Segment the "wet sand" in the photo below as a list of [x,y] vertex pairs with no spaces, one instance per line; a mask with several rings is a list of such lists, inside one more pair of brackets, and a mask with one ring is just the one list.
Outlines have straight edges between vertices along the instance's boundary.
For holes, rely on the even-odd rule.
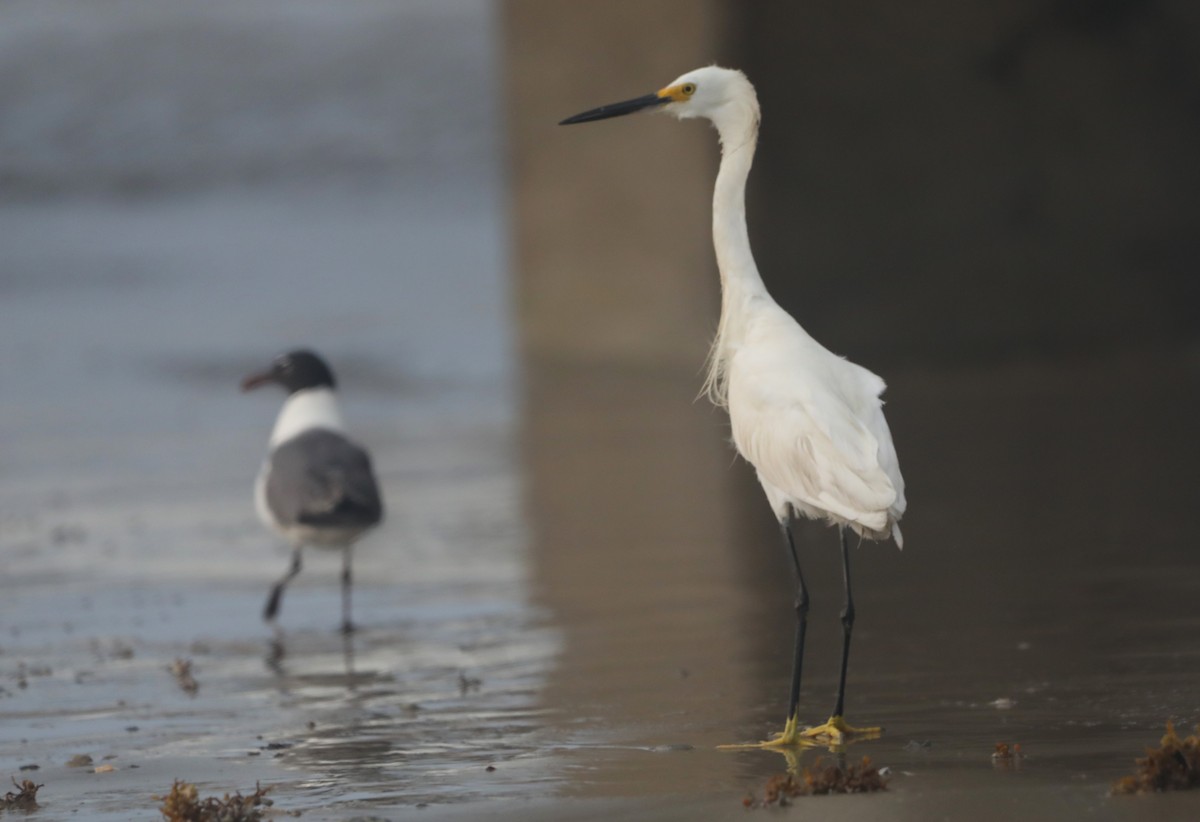
[[[716,744],[761,739],[781,722],[789,669],[791,583],[773,524],[744,465],[731,464],[721,415],[693,401],[694,375],[576,367],[532,367],[519,424],[428,424],[418,436],[368,424],[392,510],[388,527],[361,547],[355,608],[364,631],[345,643],[337,634],[336,558],[314,556],[284,605],[282,658],[258,617],[266,587],[287,561],[248,514],[245,487],[226,476],[147,494],[117,481],[93,494],[32,496],[34,510],[5,508],[0,714],[7,732],[0,757],[7,772],[31,763],[44,787],[41,819],[155,819],[153,796],[183,777],[210,794],[269,785],[277,807],[313,818],[732,818],[787,761],[776,752],[718,752]],[[870,543],[854,553],[859,614],[849,684],[849,717],[887,726],[883,738],[848,747],[894,774],[883,795],[803,798],[791,812],[830,818],[1193,819],[1200,797],[1109,798],[1107,790],[1171,718],[1186,727],[1200,715],[1200,621],[1189,599],[1198,561],[1182,525],[1195,446],[1178,438],[1197,395],[1194,362],[1133,357],[1123,362],[1016,365],[989,371],[893,374],[890,411],[913,493],[904,552]],[[825,717],[835,683],[840,589],[833,532],[813,526],[802,533],[814,607],[802,710],[810,721]],[[175,658],[192,659],[198,692],[184,694],[166,669]],[[995,766],[989,757],[996,742],[1020,743],[1026,756],[1016,767]],[[116,769],[109,774],[65,765],[80,752]],[[394,399],[383,393],[359,404],[374,419]],[[809,750],[800,765],[833,754]]]
[[[1197,387],[1197,364],[1191,359],[1133,355],[1118,361],[1026,364],[965,371],[892,373],[888,409],[912,492],[905,551],[867,543],[853,555],[858,613],[850,672],[848,718],[886,726],[884,738],[851,746],[846,756],[868,755],[897,774],[887,796],[818,800],[828,818],[936,817],[1137,818],[1147,807],[1106,796],[1108,784],[1131,769],[1131,758],[1156,741],[1167,718],[1190,728],[1200,713],[1198,616],[1190,600],[1198,559],[1182,525],[1194,488],[1186,479],[1197,445],[1182,437]],[[693,399],[696,381],[691,375],[596,373],[550,368],[532,392],[532,492],[540,592],[565,622],[563,659],[550,674],[546,697],[574,716],[573,727],[612,740],[613,751],[572,750],[587,776],[565,789],[572,796],[630,795],[711,802],[706,812],[761,786],[784,760],[771,752],[719,753],[716,744],[761,739],[781,725],[789,672],[791,578],[772,520],[745,465],[730,465],[722,416]],[[822,720],[832,705],[839,640],[840,581],[835,538],[828,529],[808,525],[801,536],[813,607],[802,709],[808,721]],[[1027,757],[1014,769],[994,768],[989,757],[997,742],[1020,743]],[[1200,797],[1159,799],[1152,813],[1190,815]],[[669,799],[644,811],[646,816],[671,815]]]

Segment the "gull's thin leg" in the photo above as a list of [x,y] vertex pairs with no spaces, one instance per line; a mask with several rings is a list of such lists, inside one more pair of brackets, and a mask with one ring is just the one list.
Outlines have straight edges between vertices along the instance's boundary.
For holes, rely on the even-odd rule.
[[279,608],[283,591],[288,582],[301,571],[301,548],[297,546],[293,548],[292,562],[288,571],[272,588],[264,609],[263,618],[267,621],[274,621]]
[[809,728],[802,732],[805,737],[827,739],[836,743],[851,735],[874,737],[882,732],[882,728],[853,728],[844,721],[844,698],[852,630],[855,618],[855,607],[853,602],[847,533],[845,527],[839,527],[839,534],[844,582],[845,600],[841,616],[843,631],[843,638],[838,689],[835,707],[830,719],[823,725]]
[[356,628],[351,620],[351,545],[343,548],[343,568],[341,576],[343,620],[341,630],[344,634],[352,633]]

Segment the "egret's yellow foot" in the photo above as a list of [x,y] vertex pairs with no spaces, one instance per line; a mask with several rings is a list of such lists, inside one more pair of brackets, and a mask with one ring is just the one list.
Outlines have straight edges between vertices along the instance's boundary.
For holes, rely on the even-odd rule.
[[754,743],[719,745],[717,749],[728,750],[773,749],[805,749],[819,747],[840,746],[844,743],[856,740],[869,740],[879,738],[884,730],[879,727],[870,727],[858,728],[848,725],[842,716],[831,716],[826,723],[801,730],[798,724],[798,716],[794,715],[786,721],[784,731],[770,740]]
[[793,715],[786,721],[784,731],[776,735],[773,739],[761,742],[724,745],[720,745],[717,749],[728,750],[810,748],[825,744],[823,740],[811,738],[805,738],[803,732],[799,730],[798,716]]
[[842,716],[836,715],[831,717],[824,724],[807,728],[799,732],[798,736],[802,739],[827,744],[839,744],[851,738],[868,739],[878,738],[882,733],[883,729],[879,727],[868,727],[858,728],[848,725]]

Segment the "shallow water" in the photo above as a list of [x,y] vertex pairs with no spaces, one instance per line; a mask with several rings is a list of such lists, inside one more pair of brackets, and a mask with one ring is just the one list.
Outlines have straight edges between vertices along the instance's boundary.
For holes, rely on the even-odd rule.
[[[848,695],[849,718],[886,725],[884,738],[850,747],[897,773],[890,794],[865,814],[1019,814],[1038,818],[1137,814],[1105,791],[1171,718],[1189,727],[1200,712],[1200,617],[1191,601],[1198,557],[1180,525],[1194,489],[1186,480],[1196,448],[1179,439],[1198,380],[1194,362],[1134,357],[1124,362],[1035,364],[975,372],[892,374],[889,411],[912,492],[905,551],[867,543],[853,555],[858,610]],[[531,494],[538,590],[564,622],[565,650],[547,685],[547,698],[576,715],[571,728],[617,741],[612,752],[572,749],[567,758],[588,763],[587,777],[567,788],[572,795],[727,796],[755,790],[782,759],[772,752],[716,753],[715,744],[760,739],[781,725],[790,668],[790,578],[773,523],[746,466],[730,464],[722,416],[691,400],[696,380],[688,375],[559,372],[534,380],[530,405]],[[831,707],[840,632],[840,582],[835,536],[809,524],[801,537],[813,605],[802,711],[815,722]],[[1012,774],[992,768],[989,755],[997,742],[1020,743],[1027,756]],[[691,746],[689,753],[664,756],[661,746]],[[860,798],[838,810],[853,819]]]
[[[719,818],[743,813],[741,802],[789,764],[776,752],[718,752],[717,744],[758,739],[779,727],[789,672],[791,582],[773,524],[744,465],[731,464],[721,416],[692,400],[693,375],[544,367],[530,370],[520,425],[428,423],[418,437],[367,424],[392,508],[389,525],[359,551],[355,609],[364,631],[345,642],[337,633],[336,558],[315,555],[284,603],[281,658],[258,617],[266,587],[287,562],[249,515],[245,478],[222,477],[139,492],[118,480],[96,491],[26,496],[27,506],[5,508],[0,713],[7,733],[0,754],[8,771],[35,762],[45,801],[38,818],[154,819],[152,796],[183,777],[214,793],[270,784],[278,807],[319,819],[498,816],[524,818]],[[1013,367],[992,374],[896,374],[890,409],[915,494],[903,552],[870,543],[854,553],[858,613],[849,689],[849,717],[887,726],[883,738],[849,746],[850,762],[865,754],[894,774],[887,794],[800,800],[826,818],[1193,818],[1198,797],[1109,798],[1107,790],[1170,718],[1187,725],[1200,715],[1200,619],[1189,599],[1198,561],[1178,523],[1176,483],[1194,456],[1173,436],[1188,404],[1167,401],[1196,382],[1190,364],[1136,362]],[[806,525],[802,535],[814,605],[802,711],[815,722],[828,710],[835,682],[840,586],[833,532]],[[1034,405],[1091,423],[1060,428],[1033,461],[1019,457]],[[1104,473],[1116,446],[1158,470],[1121,481]],[[199,691],[187,696],[165,669],[177,657],[192,659]],[[1015,768],[992,765],[996,742],[1020,743],[1026,756]],[[954,420],[989,421],[994,438],[952,438]],[[118,768],[104,775],[65,766],[79,752]],[[1077,533],[1044,512],[1033,496],[1048,497]],[[1124,421],[1125,444],[1096,445]],[[798,756],[802,766],[834,755],[817,749]],[[1029,506],[989,504],[988,499],[1019,500],[1027,487]]]

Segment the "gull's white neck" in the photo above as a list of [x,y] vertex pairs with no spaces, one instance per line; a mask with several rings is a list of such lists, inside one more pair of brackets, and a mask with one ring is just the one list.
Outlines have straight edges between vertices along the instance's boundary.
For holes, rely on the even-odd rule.
[[759,119],[756,104],[724,111],[714,122],[720,136],[722,156],[713,194],[713,239],[722,288],[722,310],[717,334],[710,351],[705,391],[716,404],[725,405],[728,360],[744,338],[750,305],[757,299],[770,299],[755,263],[749,242],[745,209],[745,190],[756,147]]
[[316,427],[341,432],[345,430],[336,396],[333,390],[326,387],[318,387],[300,391],[292,394],[286,399],[277,419],[269,440],[269,447],[273,448],[310,428]]

